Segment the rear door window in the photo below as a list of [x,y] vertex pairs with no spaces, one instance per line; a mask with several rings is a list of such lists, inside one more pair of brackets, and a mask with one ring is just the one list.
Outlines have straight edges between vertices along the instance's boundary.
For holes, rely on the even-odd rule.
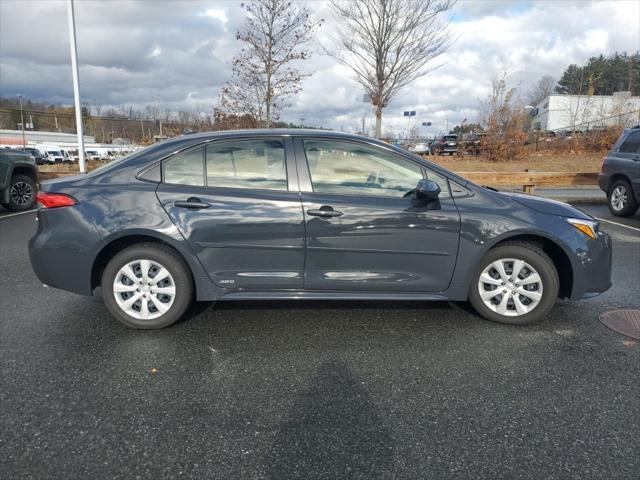
[[204,186],[204,174],[203,151],[203,147],[197,147],[179,153],[168,159],[164,163],[164,183],[199,186]]
[[278,139],[248,139],[212,143],[206,147],[206,178],[207,186],[214,187],[275,190],[287,191],[287,178],[284,140]]
[[627,137],[620,146],[618,151],[621,153],[631,153],[636,154],[640,153],[640,131],[636,131],[627,136]]

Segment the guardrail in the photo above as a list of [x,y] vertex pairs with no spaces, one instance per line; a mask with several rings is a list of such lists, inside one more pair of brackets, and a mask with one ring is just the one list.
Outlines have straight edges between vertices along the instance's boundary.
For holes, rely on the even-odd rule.
[[495,187],[500,186],[522,186],[524,193],[533,193],[537,187],[598,186],[598,173],[542,172],[455,172],[463,177],[477,184]]
[[[463,177],[477,184],[495,187],[506,186],[522,186],[524,193],[533,193],[536,187],[594,186],[598,186],[598,173],[579,173],[557,172],[455,172]],[[39,172],[39,180],[48,180],[64,176],[75,175],[79,172]]]

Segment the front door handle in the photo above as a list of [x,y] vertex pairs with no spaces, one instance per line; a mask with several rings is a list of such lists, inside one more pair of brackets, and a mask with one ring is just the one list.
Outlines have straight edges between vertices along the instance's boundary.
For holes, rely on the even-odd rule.
[[210,207],[211,205],[207,203],[201,202],[199,198],[194,197],[190,197],[185,201],[175,201],[174,206],[178,208],[195,209],[205,209]]
[[333,207],[327,206],[323,206],[318,209],[313,209],[307,210],[307,214],[312,216],[316,216],[326,218],[330,218],[342,216],[343,214],[342,212],[334,210]]

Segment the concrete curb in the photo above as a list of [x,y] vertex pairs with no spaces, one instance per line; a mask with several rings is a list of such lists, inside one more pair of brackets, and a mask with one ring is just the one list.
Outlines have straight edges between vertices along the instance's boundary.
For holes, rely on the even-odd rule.
[[571,204],[593,204],[606,205],[608,199],[597,197],[560,197],[554,196],[546,197],[540,196],[540,198],[547,198],[553,200]]

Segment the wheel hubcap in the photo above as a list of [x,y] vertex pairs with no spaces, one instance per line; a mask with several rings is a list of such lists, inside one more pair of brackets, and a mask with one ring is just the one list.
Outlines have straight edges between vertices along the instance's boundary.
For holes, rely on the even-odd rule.
[[519,316],[531,312],[539,303],[542,298],[543,290],[542,280],[539,274],[531,265],[520,259],[507,258],[494,261],[483,270],[478,281],[478,288],[481,299],[489,309],[501,315],[508,316]]
[[627,191],[622,185],[618,185],[612,192],[610,201],[612,206],[614,210],[618,211],[622,210],[625,206],[627,202]]
[[155,261],[143,259],[129,262],[118,271],[113,284],[113,293],[119,307],[128,315],[138,319],[153,319],[161,316],[170,309],[175,299],[176,289],[174,280],[168,269]]
[[33,195],[33,190],[31,186],[27,182],[19,181],[12,185],[10,190],[10,194],[11,198],[15,204],[22,206],[27,205],[31,199]]

